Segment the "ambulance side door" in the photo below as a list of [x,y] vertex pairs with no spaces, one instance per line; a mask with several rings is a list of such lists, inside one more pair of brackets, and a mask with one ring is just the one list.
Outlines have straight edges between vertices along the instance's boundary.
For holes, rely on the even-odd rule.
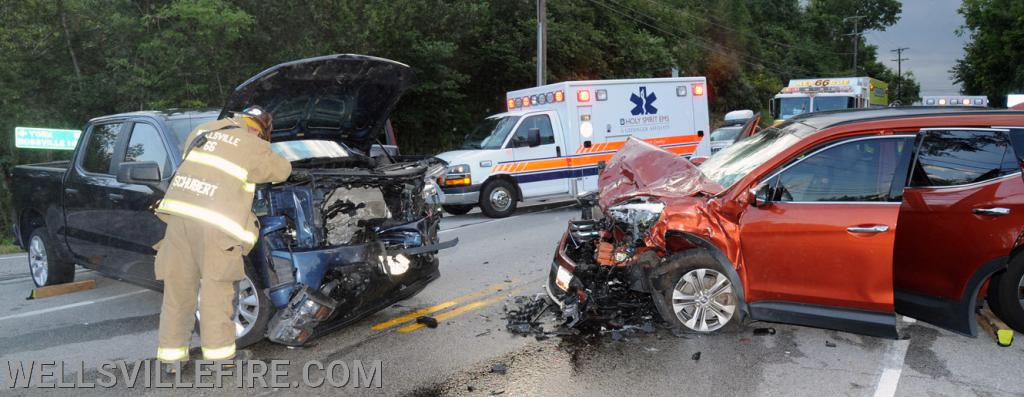
[[[554,112],[547,111],[528,115],[521,120],[506,145],[506,149],[511,149],[516,166],[513,173],[525,198],[567,193],[569,189],[570,173],[565,155],[565,144],[561,129],[561,124]],[[530,130],[535,130],[539,135],[539,141],[530,142]]]

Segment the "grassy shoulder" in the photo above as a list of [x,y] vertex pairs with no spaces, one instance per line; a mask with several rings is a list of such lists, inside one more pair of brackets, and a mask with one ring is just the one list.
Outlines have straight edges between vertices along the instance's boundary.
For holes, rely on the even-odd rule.
[[24,252],[19,246],[5,242],[0,244],[0,255],[7,254],[19,253]]

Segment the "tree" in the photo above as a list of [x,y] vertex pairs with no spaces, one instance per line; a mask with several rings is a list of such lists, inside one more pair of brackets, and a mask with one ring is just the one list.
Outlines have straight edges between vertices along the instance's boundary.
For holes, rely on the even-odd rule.
[[1005,106],[1007,94],[1024,92],[1024,66],[1016,60],[1024,58],[1024,20],[1019,16],[1024,15],[1024,2],[1009,0],[964,0],[959,10],[965,20],[965,25],[956,32],[961,35],[968,35],[970,40],[965,46],[964,58],[959,59],[951,71],[956,82],[961,84],[961,93],[969,95],[987,95],[992,106]]

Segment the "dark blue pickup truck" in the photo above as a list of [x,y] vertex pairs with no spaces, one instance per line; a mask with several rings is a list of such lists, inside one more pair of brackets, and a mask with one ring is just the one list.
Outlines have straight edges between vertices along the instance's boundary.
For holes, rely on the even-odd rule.
[[[13,202],[16,212],[15,235],[19,244],[28,251],[33,282],[41,286],[73,281],[75,264],[156,290],[163,286],[153,275],[154,246],[164,235],[164,225],[150,209],[161,198],[182,156],[186,137],[195,126],[256,104],[274,114],[272,149],[292,162],[294,171],[287,182],[258,187],[253,207],[261,222],[260,240],[246,259],[246,278],[238,284],[237,336],[240,347],[269,336],[275,342],[297,345],[413,295],[439,276],[437,252],[456,243],[438,241],[440,214],[435,179],[444,172],[445,164],[435,159],[413,160],[392,154],[378,139],[389,134],[387,118],[412,78],[410,67],[390,60],[357,55],[334,55],[279,64],[239,85],[222,110],[150,111],[119,114],[89,120],[71,161],[17,166],[13,173]],[[314,314],[297,310],[309,301],[326,308]]]

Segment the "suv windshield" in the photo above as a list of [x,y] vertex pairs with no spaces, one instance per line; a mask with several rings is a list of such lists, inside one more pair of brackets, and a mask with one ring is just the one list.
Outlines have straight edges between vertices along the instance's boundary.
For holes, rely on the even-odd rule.
[[500,149],[504,143],[508,135],[518,120],[520,116],[507,116],[503,117],[489,117],[475,127],[465,138],[463,143],[460,148],[463,149]]
[[316,158],[340,158],[349,157],[348,151],[336,142],[323,140],[297,140],[291,141],[275,142],[271,144],[271,150],[280,155],[291,162]]
[[736,125],[734,126],[730,126],[722,127],[713,131],[710,137],[710,141],[729,141],[734,140],[739,133],[743,129],[743,125]]
[[698,167],[708,177],[727,189],[749,173],[801,139],[804,133],[814,129],[802,123],[791,123],[781,128],[769,128],[742,140],[726,148],[712,156]]

